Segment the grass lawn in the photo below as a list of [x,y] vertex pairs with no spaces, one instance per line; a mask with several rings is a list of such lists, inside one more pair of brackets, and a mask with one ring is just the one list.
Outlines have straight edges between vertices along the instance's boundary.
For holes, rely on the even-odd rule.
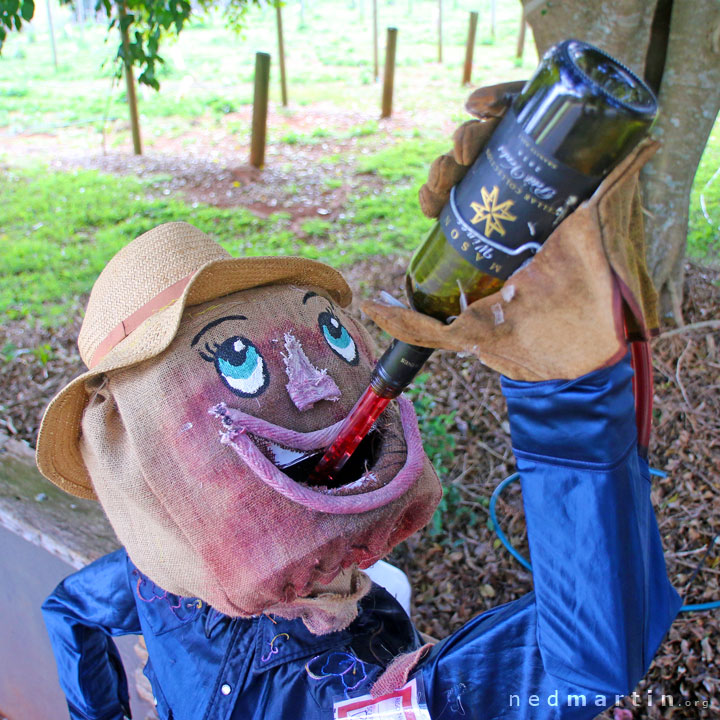
[[48,325],[64,324],[78,311],[77,297],[87,292],[106,262],[130,239],[163,222],[183,220],[212,235],[234,255],[292,254],[318,259],[339,267],[367,257],[412,251],[432,223],[418,212],[416,194],[426,175],[428,162],[445,148],[447,143],[414,140],[393,146],[361,161],[358,170],[379,176],[390,184],[383,193],[366,192],[363,185],[349,200],[344,217],[333,223],[320,219],[307,219],[302,225],[303,239],[290,231],[287,213],[278,212],[263,220],[244,208],[223,209],[164,196],[159,181],[109,175],[86,169],[72,172],[48,172],[44,169],[8,170],[2,175],[0,201],[0,266],[4,267],[5,280],[0,288],[0,314],[8,319],[24,318]]
[[[25,318],[47,325],[64,324],[79,311],[78,302],[109,258],[132,237],[166,220],[187,220],[215,237],[233,254],[300,254],[341,266],[367,257],[410,253],[430,224],[417,210],[416,194],[431,160],[448,147],[448,123],[465,120],[462,104],[469,91],[459,85],[470,8],[481,12],[472,81],[477,84],[528,76],[538,60],[529,39],[523,61],[515,59],[520,2],[499,2],[495,36],[490,33],[490,0],[445,2],[443,22],[443,64],[438,64],[435,0],[379,2],[381,67],[385,26],[399,27],[395,106],[396,126],[378,123],[380,87],[373,79],[371,4],[368,0],[304,2],[288,2],[283,11],[291,107],[281,108],[277,65],[273,65],[271,104],[276,114],[269,129],[268,146],[326,147],[355,137],[359,142],[354,155],[326,153],[321,162],[352,165],[354,172],[374,178],[374,192],[360,185],[351,192],[339,220],[307,219],[300,237],[291,231],[289,217],[281,211],[263,220],[243,208],[223,209],[185,201],[179,194],[163,191],[162,179],[123,177],[84,170],[69,172],[48,171],[52,150],[42,163],[5,155],[0,141],[0,266],[5,270],[0,295],[0,318]],[[54,71],[44,10],[39,8],[30,31],[10,35],[0,58],[0,135],[67,138],[66,125],[80,131],[87,147],[98,148],[103,127],[110,128],[109,147],[128,142],[124,92],[112,79],[116,37],[107,38],[104,25],[73,25],[67,9],[53,5],[59,65]],[[243,38],[226,31],[218,16],[195,22],[175,40],[165,42],[161,92],[140,89],[140,109],[145,148],[151,153],[169,140],[190,153],[197,131],[232,137],[239,148],[248,143],[249,123],[244,121],[251,101],[254,54],[258,49],[275,53],[276,40],[273,8],[252,9]],[[720,129],[715,128],[698,171],[690,212],[689,255],[698,258],[717,258],[720,217]],[[330,109],[323,124],[298,128],[304,112],[314,108]],[[327,187],[343,182],[328,173]]]
[[[111,89],[117,40],[114,32],[108,39],[104,25],[74,25],[67,9],[54,5],[58,69],[54,70],[44,8],[37,9],[32,31],[8,36],[0,61],[0,124],[18,132],[47,130],[67,123],[87,123],[92,129],[101,126],[105,117],[126,120],[124,82]],[[443,64],[437,64],[437,2],[431,0],[380,1],[378,14],[380,68],[382,72],[386,26],[399,28],[394,105],[412,110],[430,105],[446,114],[454,108],[459,115],[467,91],[460,87],[470,9],[480,13],[472,81],[479,84],[526,77],[536,65],[537,56],[529,40],[522,63],[515,58],[515,46],[520,20],[520,2],[499,2],[494,39],[490,27],[490,0],[445,2],[443,18]],[[281,101],[274,8],[265,6],[249,11],[246,29],[241,37],[225,29],[219,16],[194,21],[176,40],[169,38],[160,47],[166,62],[159,72],[161,92],[140,87],[140,113],[151,132],[154,120],[173,117],[176,131],[185,127],[189,121],[206,115],[206,121],[252,104],[255,52],[262,51],[272,53],[271,102]],[[368,0],[286,2],[283,18],[289,93],[291,103],[300,106],[326,101],[347,109],[381,105],[379,87],[373,80],[372,5]],[[164,122],[165,133],[174,130]]]
[[701,261],[709,261],[716,265],[720,262],[720,122],[716,121],[697,171],[691,196],[688,236],[688,256]]

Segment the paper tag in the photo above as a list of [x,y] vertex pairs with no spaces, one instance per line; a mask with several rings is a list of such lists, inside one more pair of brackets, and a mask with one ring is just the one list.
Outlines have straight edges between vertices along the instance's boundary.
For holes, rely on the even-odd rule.
[[334,720],[346,719],[359,720],[431,720],[428,710],[419,691],[416,677],[401,688],[391,693],[378,697],[367,695],[334,703]]

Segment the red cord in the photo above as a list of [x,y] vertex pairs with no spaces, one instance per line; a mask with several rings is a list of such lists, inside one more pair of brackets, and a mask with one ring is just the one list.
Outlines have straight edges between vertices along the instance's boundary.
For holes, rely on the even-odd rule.
[[638,438],[638,445],[640,453],[647,458],[651,430],[653,397],[654,392],[653,381],[651,351],[648,341],[635,341],[630,343],[632,364],[634,371],[633,386],[636,414],[636,423]]

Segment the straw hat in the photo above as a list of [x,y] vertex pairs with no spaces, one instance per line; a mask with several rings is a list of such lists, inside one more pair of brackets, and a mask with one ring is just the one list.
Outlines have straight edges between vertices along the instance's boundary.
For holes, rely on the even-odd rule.
[[88,400],[87,381],[110,371],[125,368],[156,356],[166,349],[176,335],[184,309],[242,290],[260,286],[289,283],[323,288],[341,306],[349,305],[352,293],[340,273],[321,263],[297,257],[260,257],[234,258],[210,237],[187,223],[175,222],[161,225],[135,239],[112,258],[94,284],[78,339],[79,354],[89,370],[75,379],[55,396],[45,411],[38,438],[36,457],[38,467],[44,476],[67,492],[82,498],[97,499],[79,449],[82,416]]

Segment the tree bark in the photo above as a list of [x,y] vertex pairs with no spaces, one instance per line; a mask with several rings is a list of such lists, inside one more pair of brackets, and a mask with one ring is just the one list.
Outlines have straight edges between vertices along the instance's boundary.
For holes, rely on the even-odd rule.
[[642,76],[644,71],[646,52],[649,42],[656,0],[601,0],[594,2],[579,0],[552,1],[542,0],[522,0],[526,18],[532,29],[539,55],[544,53],[550,46],[569,38],[586,41],[601,48]]
[[[595,44],[650,81],[658,92],[659,114],[652,132],[664,145],[643,171],[641,178],[644,202],[647,211],[646,228],[648,266],[661,300],[661,312],[681,322],[682,286],[691,188],[697,168],[720,106],[720,6],[716,0],[608,0],[588,4],[580,0],[522,0],[527,19],[532,28],[539,54],[561,40],[572,37]],[[670,6],[669,31],[660,24],[653,25],[656,11],[667,12]]]
[[642,172],[642,184],[644,204],[648,213],[646,220],[646,236],[648,240],[648,266],[661,299],[661,312],[673,314],[678,323],[682,322],[681,302],[691,189],[697,168],[720,107],[720,6],[716,0],[695,0],[688,2],[676,0],[673,5],[665,66],[659,91],[660,113],[652,132],[663,144],[662,149]]

